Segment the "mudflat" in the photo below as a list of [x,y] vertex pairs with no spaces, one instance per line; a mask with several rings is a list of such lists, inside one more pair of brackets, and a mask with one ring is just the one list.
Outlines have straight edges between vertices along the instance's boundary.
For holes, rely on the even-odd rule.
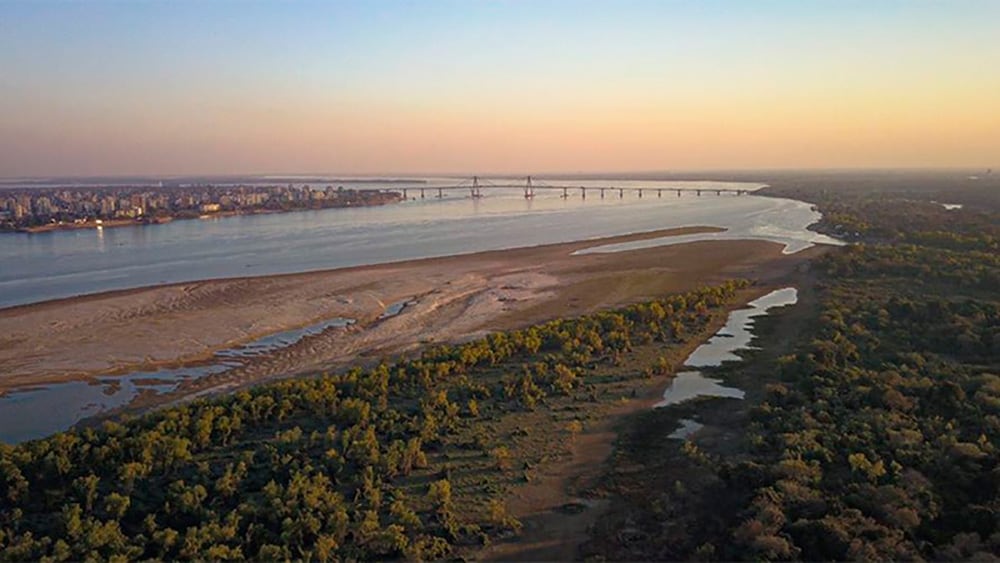
[[[810,257],[811,250],[784,256],[780,244],[761,241],[708,241],[606,254],[573,255],[574,251],[600,244],[718,230],[710,227],[689,227],[607,238],[447,257],[297,274],[193,282],[78,297],[0,310],[0,393],[18,388],[205,361],[215,352],[277,332],[301,327],[339,316],[358,320],[350,328],[329,330],[225,373],[186,382],[170,396],[144,397],[143,402],[163,403],[199,392],[222,391],[277,377],[334,368],[350,361],[399,354],[431,342],[454,342],[489,332],[625,304],[738,276],[761,281],[779,278]],[[380,319],[390,303],[409,302],[401,314]]]

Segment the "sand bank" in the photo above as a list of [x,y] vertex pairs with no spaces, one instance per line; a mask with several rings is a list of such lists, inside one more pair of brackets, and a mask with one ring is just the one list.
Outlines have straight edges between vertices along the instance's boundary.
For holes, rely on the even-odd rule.
[[[221,391],[280,376],[332,368],[349,361],[405,352],[428,342],[458,341],[485,332],[624,304],[733,277],[775,278],[809,257],[810,252],[785,257],[779,244],[760,241],[712,241],[608,254],[572,255],[576,251],[596,245],[713,230],[709,228],[686,228],[594,240],[300,274],[207,281],[99,294],[0,310],[0,391],[208,360],[214,352],[270,334],[337,317],[357,319],[357,324],[347,329],[330,330],[226,373],[188,382],[169,397],[142,397],[141,402],[159,403],[210,390]],[[379,320],[389,303],[411,301],[401,314]]]

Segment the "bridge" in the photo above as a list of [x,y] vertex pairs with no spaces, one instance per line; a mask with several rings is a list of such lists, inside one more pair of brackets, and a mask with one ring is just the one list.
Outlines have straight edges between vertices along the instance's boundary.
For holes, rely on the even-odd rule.
[[602,200],[609,194],[613,197],[624,198],[626,193],[634,193],[641,199],[644,193],[656,194],[656,197],[662,198],[664,192],[675,193],[678,198],[685,192],[693,193],[699,196],[705,194],[742,196],[753,191],[742,188],[653,187],[591,186],[569,185],[560,184],[556,185],[539,182],[528,175],[523,183],[513,183],[508,179],[493,181],[476,176],[463,180],[455,185],[430,187],[418,186],[394,187],[393,190],[402,192],[404,199],[410,199],[410,194],[414,193],[414,199],[424,199],[429,192],[432,197],[443,198],[445,192],[467,191],[474,200],[484,197],[484,193],[499,189],[516,189],[523,190],[524,199],[532,199],[537,191],[549,190],[560,191],[563,198],[568,198],[577,193],[583,199],[587,198],[588,192],[599,195]]

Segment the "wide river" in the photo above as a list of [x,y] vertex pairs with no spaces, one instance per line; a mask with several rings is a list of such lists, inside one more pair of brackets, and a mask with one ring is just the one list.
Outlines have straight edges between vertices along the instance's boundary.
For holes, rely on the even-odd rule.
[[[819,243],[837,242],[805,229],[820,217],[808,204],[791,200],[749,195],[716,194],[715,188],[756,189],[758,185],[710,182],[572,181],[572,186],[613,186],[625,188],[624,198],[609,190],[602,199],[597,191],[589,190],[585,200],[577,188],[564,199],[560,190],[538,190],[533,200],[525,200],[522,190],[487,190],[481,199],[471,199],[467,192],[448,192],[438,200],[432,186],[455,181],[428,179],[426,197],[378,207],[321,210],[197,220],[179,220],[163,225],[0,235],[0,308],[98,292],[185,281],[298,272],[562,242],[685,226],[716,226],[726,229],[725,233],[674,237],[644,244],[669,244],[693,240],[760,239],[784,243],[788,253]],[[703,194],[669,192],[669,188],[703,188]],[[635,188],[646,188],[641,199]],[[409,189],[410,198],[420,191]]]

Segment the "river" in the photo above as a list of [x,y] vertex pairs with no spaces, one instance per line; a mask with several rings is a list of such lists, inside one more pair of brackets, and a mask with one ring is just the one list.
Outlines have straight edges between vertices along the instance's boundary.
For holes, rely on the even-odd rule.
[[726,228],[726,233],[695,235],[642,243],[646,245],[706,239],[764,239],[783,243],[790,252],[821,242],[837,242],[805,229],[820,217],[808,204],[792,200],[748,195],[714,194],[712,188],[754,188],[758,185],[706,182],[573,181],[573,185],[658,189],[702,187],[705,195],[646,192],[641,199],[635,191],[607,193],[604,200],[592,189],[584,200],[577,189],[564,199],[560,190],[538,190],[534,199],[526,200],[519,189],[485,191],[482,199],[471,199],[466,192],[447,192],[444,199],[433,198],[434,179],[428,182],[427,198],[378,207],[336,209],[176,221],[160,225],[0,235],[0,308],[105,291],[197,280],[299,272],[595,238],[676,227],[700,225]]

